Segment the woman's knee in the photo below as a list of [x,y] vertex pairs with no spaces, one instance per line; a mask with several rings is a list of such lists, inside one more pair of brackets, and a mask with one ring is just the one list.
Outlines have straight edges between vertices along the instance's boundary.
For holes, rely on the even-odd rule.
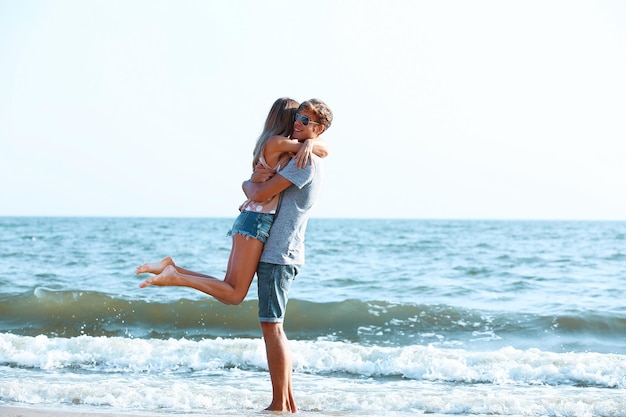
[[247,294],[247,292],[242,294],[235,291],[234,292],[230,294],[226,300],[224,300],[227,304],[232,305],[240,305],[244,300]]

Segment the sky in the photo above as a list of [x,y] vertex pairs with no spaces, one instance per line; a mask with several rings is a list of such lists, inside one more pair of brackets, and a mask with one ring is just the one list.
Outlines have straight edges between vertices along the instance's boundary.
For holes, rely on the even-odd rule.
[[286,0],[172,1],[140,0],[0,0],[0,216],[236,217],[239,204],[245,199],[240,184],[250,176],[252,151],[270,106],[277,97],[320,98],[332,108],[335,120],[324,136],[329,145],[324,186],[313,217],[361,218],[626,220],[626,2],[605,0],[478,1],[326,0],[305,3]]

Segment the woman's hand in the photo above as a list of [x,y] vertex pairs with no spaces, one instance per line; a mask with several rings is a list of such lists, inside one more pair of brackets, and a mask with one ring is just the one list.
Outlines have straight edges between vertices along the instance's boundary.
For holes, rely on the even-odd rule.
[[296,164],[297,168],[303,168],[307,166],[307,164],[311,162],[311,156],[313,152],[314,143],[314,139],[306,139],[301,145],[299,150],[295,156]]

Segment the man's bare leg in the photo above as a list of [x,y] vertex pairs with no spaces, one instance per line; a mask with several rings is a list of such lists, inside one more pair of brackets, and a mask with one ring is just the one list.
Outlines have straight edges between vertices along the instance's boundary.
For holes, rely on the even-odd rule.
[[291,354],[287,339],[283,329],[282,323],[277,323],[261,322],[261,326],[266,347],[266,351],[272,387],[273,397],[272,402],[266,410],[271,411],[290,412],[294,413],[298,412],[293,395],[292,388],[292,365]]

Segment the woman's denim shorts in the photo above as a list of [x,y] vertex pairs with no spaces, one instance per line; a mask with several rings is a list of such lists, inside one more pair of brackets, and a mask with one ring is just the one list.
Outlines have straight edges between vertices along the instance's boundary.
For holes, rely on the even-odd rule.
[[261,213],[246,211],[242,211],[236,219],[228,235],[231,236],[238,234],[242,235],[248,238],[253,238],[258,240],[264,244],[269,236],[269,232],[274,220],[275,214]]

